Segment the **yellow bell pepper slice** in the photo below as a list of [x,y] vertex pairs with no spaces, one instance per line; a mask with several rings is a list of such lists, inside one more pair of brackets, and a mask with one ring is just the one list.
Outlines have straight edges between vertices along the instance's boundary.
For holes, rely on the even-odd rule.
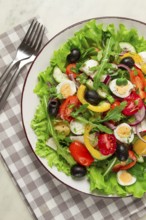
[[104,112],[110,109],[110,105],[111,107],[110,103],[106,102],[102,102],[102,103],[96,106],[90,104],[84,99],[85,89],[86,91],[86,86],[82,85],[80,85],[80,87],[78,89],[77,96],[79,100],[82,104],[88,104],[87,108],[92,111],[95,112],[100,112],[98,113]]
[[84,143],[86,147],[90,153],[93,157],[94,158],[99,160],[103,160],[109,157],[110,156],[112,155],[105,156],[100,153],[100,151],[99,151],[92,146],[89,139],[89,134],[92,128],[92,127],[88,125],[85,127],[84,138]]
[[141,65],[142,63],[142,59],[140,55],[136,53],[132,52],[129,52],[125,53],[122,57],[121,55],[121,59],[128,57],[132,57],[135,62],[136,63]]

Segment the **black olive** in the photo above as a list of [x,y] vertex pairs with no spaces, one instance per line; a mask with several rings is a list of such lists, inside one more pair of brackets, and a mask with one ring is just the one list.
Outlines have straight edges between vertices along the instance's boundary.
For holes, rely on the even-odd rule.
[[99,96],[95,90],[86,90],[84,96],[85,100],[91,104],[93,105],[97,105],[99,101]]
[[72,176],[78,178],[80,178],[86,175],[87,171],[86,167],[78,164],[76,164],[72,166],[70,171]]
[[67,56],[67,60],[69,63],[73,63],[78,61],[81,55],[79,49],[72,49],[70,54]]
[[127,160],[129,155],[128,154],[128,147],[122,144],[118,144],[117,146],[116,153],[117,158],[121,161],[126,161]]
[[129,67],[130,68],[132,68],[133,67],[135,62],[134,61],[132,57],[126,57],[122,59],[120,63],[121,64],[123,64]]
[[57,99],[53,99],[49,101],[48,108],[48,112],[50,116],[56,116],[58,112],[60,104],[59,100]]

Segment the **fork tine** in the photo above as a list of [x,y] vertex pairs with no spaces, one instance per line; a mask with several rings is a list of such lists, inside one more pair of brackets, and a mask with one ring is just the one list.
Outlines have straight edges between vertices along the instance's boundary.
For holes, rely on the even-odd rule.
[[41,27],[40,31],[36,40],[37,41],[35,49],[37,51],[39,51],[40,48],[42,43],[43,37],[45,30],[45,28],[42,24]]
[[37,39],[39,35],[41,27],[40,23],[39,22],[35,31],[35,36],[33,37],[31,46],[34,47],[35,47],[36,43],[37,43]]
[[28,44],[32,47],[36,37],[37,32],[39,25],[39,24],[40,23],[36,22],[33,30],[32,31],[32,32],[28,41]]
[[22,43],[25,42],[27,42],[29,37],[31,34],[36,23],[36,21],[37,20],[33,19],[30,26],[29,25],[29,30],[28,28],[27,32],[22,41]]

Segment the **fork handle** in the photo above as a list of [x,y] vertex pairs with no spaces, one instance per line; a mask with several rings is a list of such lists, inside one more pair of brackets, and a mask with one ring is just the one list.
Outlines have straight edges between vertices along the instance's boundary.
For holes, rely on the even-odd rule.
[[18,67],[15,71],[10,79],[8,84],[2,94],[0,98],[0,111],[2,110],[9,95],[12,89],[15,84],[17,78],[20,72],[23,68],[26,65],[30,63],[34,60],[35,56],[33,55],[29,57],[29,58],[22,61],[20,63]]
[[19,67],[17,68],[9,81],[8,85],[7,85],[2,94],[0,98],[0,111],[2,110],[4,106],[8,96],[9,96],[10,93],[13,87],[20,72],[25,65],[26,64],[22,65],[21,65],[20,69]]
[[0,112],[2,110],[4,106],[8,96],[9,96],[10,93],[12,89],[17,78],[19,74],[19,71],[21,70],[17,69],[14,73],[14,74],[9,81],[9,82],[2,94],[0,100]]
[[17,60],[15,60],[10,63],[10,64],[5,70],[0,78],[0,88],[2,84],[3,84],[7,77],[10,72],[13,68],[19,61]]

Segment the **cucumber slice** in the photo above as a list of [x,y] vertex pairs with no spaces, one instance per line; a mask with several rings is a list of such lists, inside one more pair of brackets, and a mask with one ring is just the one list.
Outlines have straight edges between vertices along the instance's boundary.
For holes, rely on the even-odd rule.
[[105,91],[103,91],[103,90],[99,88],[97,91],[98,95],[102,98],[106,98],[111,104],[115,101],[113,97]]
[[78,141],[84,144],[84,136],[82,135],[79,135],[75,136],[70,136],[70,139],[73,141]]
[[49,147],[56,151],[57,150],[57,146],[53,137],[51,137],[51,139],[50,137],[46,143]]
[[70,124],[70,128],[72,133],[76,135],[80,135],[84,134],[85,126],[84,124],[76,120],[75,121],[71,121]]
[[56,66],[53,71],[53,76],[56,82],[60,83],[66,80],[67,79],[68,79],[67,75],[63,73],[62,72],[62,71]]
[[90,79],[89,78],[86,82],[86,86],[90,89],[93,89],[93,81]]
[[127,42],[120,42],[119,45],[122,50],[128,52],[132,52],[136,53],[136,51],[134,47],[134,46]]
[[137,160],[139,163],[143,163],[144,162],[144,158],[140,155],[136,155],[137,159]]
[[95,60],[91,59],[90,60],[86,60],[80,69],[82,71],[87,75],[90,76],[90,75],[94,75],[95,71],[96,70],[92,70],[92,68],[97,66],[98,64],[99,63]]
[[103,90],[99,88],[97,91],[97,93],[98,93],[100,97],[105,98],[107,97],[107,93],[103,91]]

